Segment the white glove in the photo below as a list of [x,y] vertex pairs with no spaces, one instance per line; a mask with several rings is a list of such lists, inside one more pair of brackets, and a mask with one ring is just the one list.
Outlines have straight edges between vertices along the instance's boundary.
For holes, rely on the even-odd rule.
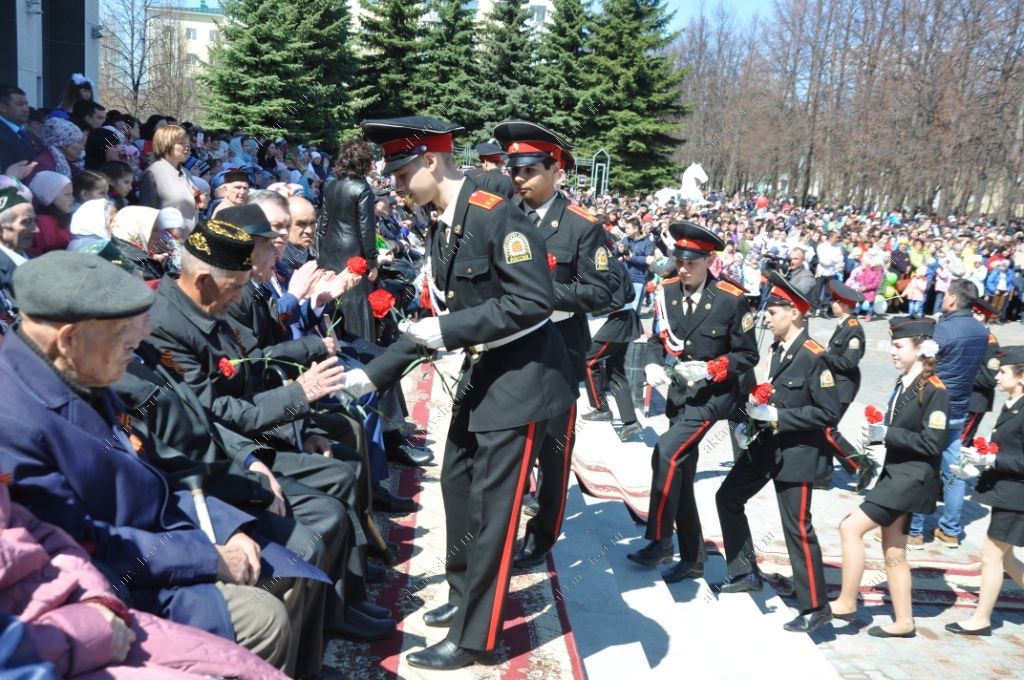
[[778,410],[775,406],[759,404],[748,405],[747,415],[752,419],[767,422],[778,422]]
[[888,427],[882,423],[873,424],[865,423],[862,428],[862,439],[870,443],[883,442],[885,438]]
[[358,398],[376,390],[376,388],[363,369],[355,369],[350,371],[346,371],[344,375],[344,384],[342,396],[346,393],[352,397]]
[[675,368],[676,373],[682,378],[688,382],[695,382],[707,378],[707,362],[701,361],[691,361],[678,364]]
[[747,423],[741,422],[735,427],[734,432],[738,447],[742,450],[747,450],[753,438],[747,431]]
[[431,349],[444,349],[444,344],[440,326],[440,317],[432,316],[414,322],[402,321],[399,325],[399,330],[411,339],[418,344],[423,345]]
[[647,383],[653,387],[659,387],[670,384],[670,380],[665,369],[662,365],[652,363],[645,366],[645,374]]
[[995,455],[989,454],[981,454],[973,447],[961,446],[961,454],[962,462],[971,464],[981,470],[987,469],[994,466],[995,460]]
[[980,475],[980,471],[973,465],[969,463],[963,463],[962,465],[954,464],[950,465],[950,472],[956,477],[968,481],[975,479]]

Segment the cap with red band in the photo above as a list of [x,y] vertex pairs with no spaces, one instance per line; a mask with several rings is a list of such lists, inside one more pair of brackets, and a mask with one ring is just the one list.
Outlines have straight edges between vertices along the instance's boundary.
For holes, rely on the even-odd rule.
[[570,151],[574,146],[552,131],[538,124],[527,121],[507,121],[497,125],[493,131],[493,136],[508,153],[508,167],[523,167],[549,158],[558,162],[561,168],[568,170],[575,167],[575,161]]
[[677,259],[695,259],[707,256],[717,251],[724,250],[725,244],[723,240],[712,232],[698,224],[687,221],[680,221],[669,224],[669,232],[675,246],[672,255]]
[[361,125],[367,140],[380,145],[385,163],[382,173],[390,174],[425,153],[453,153],[453,135],[463,131],[463,127],[442,120],[419,116],[408,116],[399,118],[363,121]]
[[789,282],[782,277],[777,271],[772,271],[769,279],[772,286],[766,300],[766,306],[777,305],[792,306],[802,313],[807,313],[811,307],[811,302],[794,289]]

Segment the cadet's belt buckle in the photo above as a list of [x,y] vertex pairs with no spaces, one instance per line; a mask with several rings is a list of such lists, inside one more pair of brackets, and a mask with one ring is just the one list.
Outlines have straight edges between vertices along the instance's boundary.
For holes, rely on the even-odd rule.
[[465,349],[466,354],[467,354],[471,357],[476,358],[482,354],[482,351],[477,349],[477,346],[473,345],[475,346],[470,346]]

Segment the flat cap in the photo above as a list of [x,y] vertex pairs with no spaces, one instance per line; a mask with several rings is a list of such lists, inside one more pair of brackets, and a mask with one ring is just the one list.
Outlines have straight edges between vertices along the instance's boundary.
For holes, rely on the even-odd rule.
[[140,279],[114,264],[96,255],[57,250],[27,261],[15,270],[13,284],[20,311],[30,317],[57,321],[74,322],[95,319],[119,319],[138,315],[151,308],[155,299],[153,291]]
[[185,249],[194,256],[203,261],[218,268],[230,271],[248,271],[252,265],[252,254],[254,243],[252,236],[240,227],[220,219],[219,214],[204,225],[197,226],[185,241]]

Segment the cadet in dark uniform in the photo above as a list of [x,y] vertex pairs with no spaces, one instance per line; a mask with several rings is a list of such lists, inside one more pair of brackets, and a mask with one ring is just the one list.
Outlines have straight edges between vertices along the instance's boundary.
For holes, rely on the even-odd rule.
[[477,145],[476,150],[482,167],[475,167],[465,172],[466,176],[473,180],[481,188],[511,201],[517,192],[513,180],[503,172],[506,157],[505,152],[499,144],[493,139]]
[[[653,476],[645,537],[651,542],[627,558],[649,568],[672,560],[672,529],[677,529],[681,561],[662,575],[669,582],[702,576],[705,554],[699,514],[692,488],[701,439],[716,421],[727,418],[738,399],[738,378],[756,364],[758,358],[753,319],[741,288],[717,279],[707,271],[715,251],[724,249],[724,242],[708,230],[691,222],[674,222],[669,227],[674,246],[678,276],[663,281],[656,292],[659,317],[656,322],[666,351],[678,360],[670,378],[661,363],[646,366],[647,382],[655,387],[669,384],[666,411],[671,426],[659,439],[652,453]],[[708,369],[709,361],[729,362],[723,374],[713,376]]]
[[763,582],[756,564],[756,557],[745,511],[745,503],[772,479],[778,501],[800,614],[784,626],[787,631],[810,632],[831,620],[821,555],[811,516],[812,485],[822,448],[823,428],[837,422],[840,405],[835,379],[823,358],[826,350],[808,336],[805,318],[812,305],[776,272],[772,272],[766,301],[767,323],[775,338],[769,365],[769,381],[774,387],[774,393],[768,405],[748,405],[748,418],[759,423],[756,433],[743,432],[749,441],[748,456],[740,456],[715,496],[722,528],[729,573],[729,579],[716,587],[722,592],[752,592],[761,590]]
[[[557,189],[557,179],[574,165],[569,143],[554,133],[534,123],[523,121],[507,121],[496,126],[492,134],[508,152],[508,164],[521,200],[520,206],[546,243],[548,255],[555,258],[552,319],[562,338],[569,355],[575,385],[585,378],[586,355],[591,343],[587,313],[606,311],[612,297],[607,275],[611,255],[606,243],[606,233],[593,216],[581,207],[572,205]],[[560,535],[575,437],[576,400],[547,423],[545,436],[538,451],[540,479],[535,516],[528,520],[524,542],[516,556],[515,567],[526,568],[541,564]]]
[[479,189],[472,180],[460,175],[451,157],[452,134],[464,128],[423,116],[363,122],[366,137],[381,145],[386,163],[382,174],[394,174],[399,191],[411,194],[418,205],[434,204],[441,214],[429,238],[429,281],[445,305],[438,316],[401,324],[404,335],[364,369],[346,372],[345,388],[356,396],[397,382],[408,365],[422,359],[425,350],[466,349],[462,380],[457,388],[444,456],[441,480],[446,519],[448,603],[424,615],[427,625],[451,627],[445,640],[408,656],[411,665],[433,669],[451,669],[473,664],[479,653],[495,649],[501,631],[505,598],[509,584],[523,492],[546,422],[574,402],[576,390],[563,340],[549,320],[554,295],[544,239],[521,211],[504,199]]
[[[995,398],[996,381],[995,376],[1000,364],[998,356],[1000,349],[998,341],[989,328],[987,346],[982,363],[976,376],[968,402],[968,411],[963,432],[960,441],[968,445],[974,438],[984,414],[992,410]],[[972,306],[973,315],[979,321],[987,325],[993,316],[997,316],[998,312],[986,301],[977,299]]]
[[886,575],[895,615],[893,625],[872,627],[868,632],[875,637],[915,637],[911,600],[911,571],[905,554],[910,513],[932,513],[942,490],[939,467],[947,436],[948,394],[941,380],[933,373],[938,347],[932,339],[935,320],[897,317],[890,320],[893,363],[902,373],[890,397],[883,423],[864,425],[864,439],[885,442],[885,461],[877,483],[861,505],[843,519],[839,526],[843,548],[843,579],[841,595],[832,603],[833,617],[847,621],[855,620],[858,594],[864,568],[864,535],[881,526]]
[[833,373],[841,404],[839,420],[825,429],[826,453],[818,458],[818,471],[816,475],[815,489],[831,489],[833,466],[833,454],[837,455],[841,465],[849,472],[857,474],[856,490],[860,491],[867,487],[873,479],[878,467],[873,459],[867,458],[861,466],[859,451],[840,434],[837,426],[855,398],[859,389],[861,378],[859,363],[864,356],[866,339],[863,329],[853,312],[864,296],[858,291],[838,281],[828,281],[828,287],[833,298],[832,313],[839,320],[827,346],[827,353],[822,357]]
[[983,469],[972,498],[992,507],[989,528],[981,549],[982,573],[978,604],[972,616],[964,621],[947,624],[946,629],[957,634],[987,636],[991,634],[991,615],[1003,584],[1004,570],[1019,585],[1024,587],[1024,564],[1013,555],[1013,547],[1024,547],[1024,410],[1021,398],[1024,394],[1024,346],[1006,347],[999,357],[1000,365],[996,377],[996,387],[1007,394],[1007,400],[998,417],[990,439],[1000,448],[993,461],[981,459],[973,448],[963,447],[962,453],[965,460]]
[[604,395],[607,387],[612,392],[622,424],[618,437],[623,441],[642,432],[643,428],[637,421],[630,387],[625,374],[625,358],[629,344],[644,332],[633,303],[629,303],[626,308],[593,320],[602,324],[594,334],[591,346],[587,354],[585,387],[592,411],[581,416],[586,421],[610,421],[612,417]]

